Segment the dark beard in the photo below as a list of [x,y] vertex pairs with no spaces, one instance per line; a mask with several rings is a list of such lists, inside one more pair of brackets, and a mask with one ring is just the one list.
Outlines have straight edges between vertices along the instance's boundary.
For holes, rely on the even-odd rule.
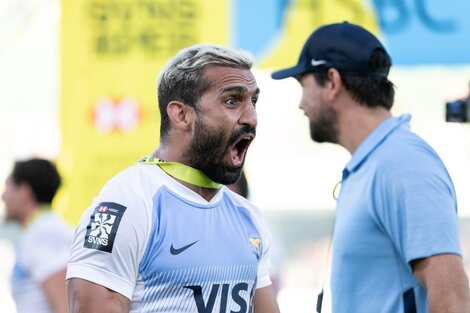
[[215,182],[226,185],[235,183],[240,177],[242,172],[243,166],[239,167],[229,167],[223,163],[228,152],[229,147],[233,144],[243,135],[250,133],[255,134],[255,129],[246,125],[240,128],[231,135],[227,142],[228,134],[222,129],[212,130],[204,126],[199,117],[196,122],[193,140],[190,144],[188,149],[184,156],[189,166],[200,170],[211,179]]
[[316,121],[310,121],[310,132],[311,138],[315,141],[319,143],[325,142],[336,143],[338,142],[338,132],[336,127],[337,123],[337,115],[335,111],[330,107],[324,106],[321,111]]

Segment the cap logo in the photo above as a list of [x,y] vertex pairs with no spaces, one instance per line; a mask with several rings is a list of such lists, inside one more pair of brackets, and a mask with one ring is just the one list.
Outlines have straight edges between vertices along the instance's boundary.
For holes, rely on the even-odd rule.
[[317,66],[322,65],[328,63],[324,60],[320,60],[312,59],[311,61],[311,65],[313,66]]

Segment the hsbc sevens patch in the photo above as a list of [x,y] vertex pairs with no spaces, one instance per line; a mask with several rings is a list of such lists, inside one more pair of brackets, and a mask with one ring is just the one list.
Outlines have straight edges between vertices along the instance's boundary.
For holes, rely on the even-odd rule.
[[126,207],[116,203],[110,202],[103,202],[98,204],[90,218],[85,237],[84,247],[87,248],[94,249],[110,253],[112,252],[114,242],[121,219],[126,209]]

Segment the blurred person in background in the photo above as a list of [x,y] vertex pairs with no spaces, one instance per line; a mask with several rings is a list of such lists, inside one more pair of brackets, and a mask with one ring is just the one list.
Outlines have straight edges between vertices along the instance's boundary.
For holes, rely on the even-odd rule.
[[310,120],[310,134],[313,141],[340,144],[353,155],[343,171],[341,188],[337,202],[335,227],[333,237],[331,286],[333,313],[377,313],[470,313],[469,288],[467,276],[463,268],[459,238],[456,196],[452,181],[443,163],[435,151],[422,139],[410,130],[410,115],[392,116],[390,111],[394,97],[394,86],[387,78],[391,63],[390,57],[378,39],[362,27],[346,22],[321,26],[309,36],[303,48],[296,66],[271,74],[274,79],[293,77],[299,81],[303,91],[299,107]]
[[51,210],[51,203],[61,183],[61,178],[54,164],[44,159],[33,158],[25,161],[17,161],[14,165],[13,170],[6,181],[6,188],[1,197],[5,204],[6,214],[6,221],[16,222],[22,227],[23,232],[15,248],[15,262],[11,278],[12,293],[16,304],[18,313],[67,313],[65,281],[66,268],[72,237],[72,230],[60,216]]
[[260,90],[251,71],[253,62],[250,56],[239,51],[212,45],[195,45],[182,50],[167,63],[158,79],[158,100],[161,118],[159,147],[152,154],[118,174],[108,182],[83,215],[75,235],[67,272],[68,303],[71,313],[86,312],[112,313],[137,312],[193,312],[197,313],[228,312],[279,313],[278,307],[269,275],[270,249],[270,236],[259,210],[244,198],[230,191],[225,185],[236,182],[241,175],[247,150],[255,136],[257,123],[256,104]]

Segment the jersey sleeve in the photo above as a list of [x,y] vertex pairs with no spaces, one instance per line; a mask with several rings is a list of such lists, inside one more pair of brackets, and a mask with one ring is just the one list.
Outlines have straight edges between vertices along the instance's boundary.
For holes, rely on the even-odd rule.
[[268,231],[263,236],[263,252],[259,262],[257,276],[257,283],[256,287],[257,289],[265,287],[271,284],[270,274],[271,260],[271,238]]
[[75,232],[67,270],[67,279],[74,278],[81,278],[106,287],[131,299],[138,278],[139,264],[146,246],[149,229],[149,205],[146,201],[138,181],[133,179],[130,174],[126,172],[119,174],[107,183],[97,198],[94,199],[93,203],[84,213]]
[[451,180],[442,162],[434,152],[419,150],[413,154],[391,159],[384,163],[384,167],[379,170],[372,183],[374,187],[373,195],[375,202],[373,214],[382,228],[388,233],[402,258],[408,263],[416,259],[429,257],[434,255],[448,253],[461,255],[458,227],[458,221],[455,191]]

